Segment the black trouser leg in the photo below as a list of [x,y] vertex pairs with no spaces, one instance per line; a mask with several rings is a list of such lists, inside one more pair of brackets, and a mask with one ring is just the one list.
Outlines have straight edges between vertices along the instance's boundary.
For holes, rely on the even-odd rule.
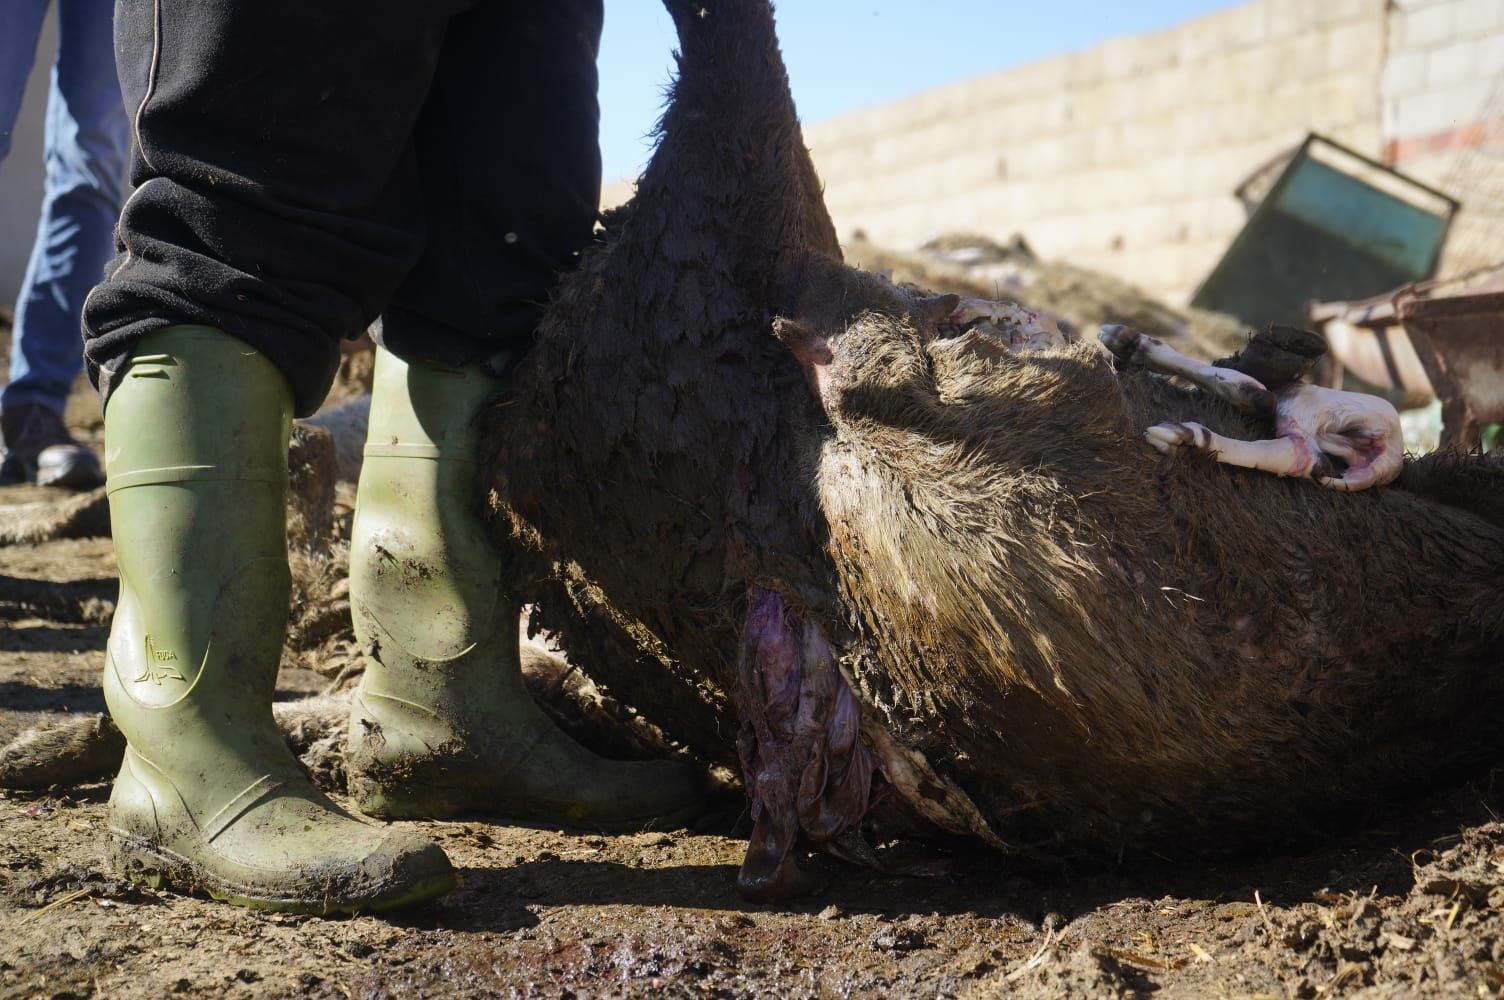
[[85,307],[86,357],[101,389],[108,394],[111,379],[141,336],[163,326],[196,322],[220,328],[264,352],[292,382],[299,414],[317,408],[336,370],[339,338],[357,334],[373,320],[422,249],[422,214],[410,134],[429,89],[449,16],[460,3],[412,3],[407,0],[119,0],[116,12],[116,45],[124,99],[135,126],[131,179],[137,188],[122,211],[118,240],[122,252]]
[[[588,237],[599,171],[594,144],[594,51],[600,23],[599,2],[518,4],[460,0],[119,0],[116,31],[123,95],[135,126],[132,179],[137,188],[122,213],[118,256],[85,308],[86,359],[103,392],[140,337],[168,324],[199,323],[218,327],[263,351],[293,384],[297,412],[310,413],[322,400],[337,364],[337,341],[365,329],[401,288],[401,302],[396,330],[429,328],[440,356],[443,330],[463,340],[521,336],[534,320],[554,273]],[[428,112],[430,89],[441,98]],[[424,354],[418,342],[402,349]]]
[[547,3],[484,3],[454,18],[446,35],[433,85],[414,132],[424,210],[430,222],[424,251],[383,318],[382,343],[401,357],[461,364],[487,360],[502,349],[518,353],[527,345],[558,274],[572,268],[579,251],[590,241],[597,213],[600,184],[596,58],[602,24],[602,0],[553,0]]

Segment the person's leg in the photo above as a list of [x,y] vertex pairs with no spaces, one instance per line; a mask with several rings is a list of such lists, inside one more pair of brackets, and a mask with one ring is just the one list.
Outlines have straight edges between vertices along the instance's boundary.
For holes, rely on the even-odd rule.
[[423,248],[425,224],[410,136],[428,91],[448,18],[475,0],[320,0],[118,0],[116,11],[117,52],[125,105],[134,129],[131,169],[132,193],[121,210],[118,253],[85,305],[85,361],[106,398],[122,365],[146,332],[186,322],[219,328],[265,353],[292,385],[296,416],[316,410],[337,370],[339,340],[360,335],[382,311]]
[[288,615],[284,522],[288,418],[317,407],[335,370],[338,337],[359,332],[382,307],[422,245],[409,136],[429,85],[449,9],[405,0],[123,0],[116,9],[122,87],[136,133],[132,169],[136,188],[121,216],[122,253],[86,303],[86,356],[106,398],[105,417],[112,527],[123,582],[105,671],[106,702],[131,747],[111,797],[110,824],[118,863],[134,878],[160,878],[246,904],[318,912],[374,909],[432,897],[454,885],[453,871],[434,845],[368,827],[337,810],[301,772],[272,726],[270,704]]
[[365,458],[358,487],[351,547],[350,597],[356,635],[367,665],[352,705],[347,761],[350,795],[361,812],[390,818],[440,818],[477,811],[511,819],[604,829],[640,829],[684,822],[698,813],[703,795],[696,770],[687,763],[611,761],[597,756],[567,737],[535,704],[522,682],[518,637],[520,605],[506,559],[493,543],[482,516],[475,412],[501,384],[477,367],[403,360],[379,348]]
[[591,241],[598,212],[600,172],[596,57],[603,18],[601,0],[483,4],[457,18],[446,39],[432,89],[415,130],[415,149],[429,231],[424,250],[383,316],[382,344],[400,357],[460,364],[487,362],[498,349],[526,350],[559,274],[574,268],[580,251]]
[[455,876],[440,848],[410,835],[369,826],[343,813],[311,784],[281,737],[270,712],[290,596],[285,523],[291,396],[288,383],[265,357],[211,327],[175,326],[148,334],[127,364],[105,410],[110,512],[122,588],[107,648],[103,683],[107,705],[129,744],[110,801],[109,832],[115,865],[128,876],[198,890],[237,904],[302,912],[378,910],[430,898],[454,886]]
[[352,711],[348,762],[352,795],[360,809],[375,815],[439,817],[462,811],[484,811],[514,818],[605,827],[637,827],[681,821],[700,808],[700,787],[689,765],[604,761],[568,739],[532,702],[521,682],[517,643],[519,605],[503,558],[483,524],[473,421],[477,408],[506,384],[496,373],[529,343],[552,286],[591,237],[599,189],[595,55],[601,24],[600,0],[563,0],[553,3],[489,5],[457,18],[448,34],[431,94],[416,129],[417,153],[430,232],[425,251],[384,318],[366,455],[359,487],[351,553],[351,607],[367,666]]
[[68,394],[82,366],[81,307],[111,254],[113,230],[121,202],[128,132],[114,64],[110,7],[95,0],[59,0],[57,56],[51,76],[45,128],[46,181],[35,242],[16,307],[9,382],[0,393],[0,418],[4,423],[7,453],[0,479],[36,479],[39,483],[90,489],[104,481],[97,457],[71,439],[61,419]]
[[26,84],[36,56],[36,50],[50,0],[9,0],[0,6],[0,162],[4,161],[11,149],[13,130],[23,101]]

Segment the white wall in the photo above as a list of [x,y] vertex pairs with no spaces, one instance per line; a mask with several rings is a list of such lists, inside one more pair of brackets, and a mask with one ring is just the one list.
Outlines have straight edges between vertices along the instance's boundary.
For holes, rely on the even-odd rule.
[[1394,0],[1390,13],[1389,53],[1380,83],[1386,159],[1405,171],[1463,201],[1443,258],[1443,273],[1455,274],[1504,260],[1504,0]]

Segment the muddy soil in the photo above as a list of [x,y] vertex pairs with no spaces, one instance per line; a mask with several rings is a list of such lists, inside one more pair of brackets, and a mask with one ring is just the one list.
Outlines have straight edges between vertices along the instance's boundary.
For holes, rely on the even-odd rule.
[[[107,785],[0,796],[0,998],[20,997],[802,996],[1009,996],[1323,997],[1495,996],[1504,988],[1504,770],[1468,774],[1424,799],[1394,805],[1282,854],[1181,863],[1149,858],[1106,863],[1040,850],[1013,857],[963,845],[907,845],[946,857],[948,873],[930,878],[893,877],[819,860],[829,888],[800,905],[748,906],[733,888],[748,826],[737,799],[724,801],[689,830],[612,836],[478,821],[408,824],[443,845],[463,874],[463,887],[434,905],[397,915],[323,919],[257,913],[120,882],[102,862]],[[116,584],[108,539],[71,539],[0,549],[0,744],[51,716],[103,711],[98,681]],[[291,657],[281,673],[279,698],[294,698],[325,689],[331,670],[308,670]],[[98,443],[94,411],[86,396],[69,413],[82,436]],[[26,487],[0,488],[0,507],[58,495]]]

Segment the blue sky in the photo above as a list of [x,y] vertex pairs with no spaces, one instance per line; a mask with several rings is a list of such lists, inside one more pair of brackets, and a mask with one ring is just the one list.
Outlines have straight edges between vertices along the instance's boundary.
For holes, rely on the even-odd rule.
[[[1156,30],[1205,14],[1239,5],[1239,0],[1058,0],[1028,4],[1013,0],[784,0],[776,5],[779,34],[800,116],[810,123],[943,84],[1093,45],[1110,37]],[[671,21],[657,0],[606,0],[606,20],[600,60],[602,121],[600,134],[606,180],[637,174],[651,153],[645,137],[658,117],[675,42]]]

